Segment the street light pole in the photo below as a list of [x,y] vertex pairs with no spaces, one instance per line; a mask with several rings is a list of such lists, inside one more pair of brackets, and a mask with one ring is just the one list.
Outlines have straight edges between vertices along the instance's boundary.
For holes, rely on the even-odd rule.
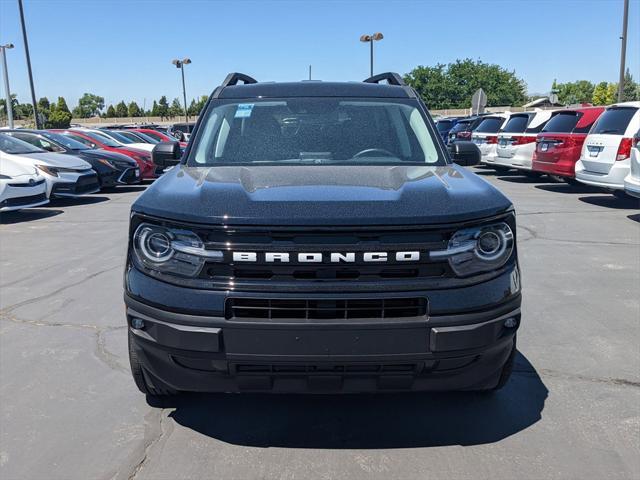
[[20,15],[23,38],[25,50],[26,60],[28,71],[32,101],[34,116],[35,123],[36,129],[40,129],[40,123],[38,115],[36,98],[33,79],[28,42],[25,23],[24,16],[22,0],[18,0],[19,11]]
[[0,46],[0,50],[2,55],[3,69],[4,82],[5,86],[6,98],[6,107],[8,119],[8,124],[9,128],[14,129],[13,114],[12,105],[12,101],[9,82],[7,62],[6,59],[6,49],[10,49],[14,48],[14,45],[9,43],[5,45]]
[[628,15],[629,0],[624,0],[623,16],[623,20],[622,35],[620,38],[622,43],[621,46],[620,69],[619,75],[618,96],[618,102],[623,102],[623,92],[625,72],[626,51],[627,37]]
[[184,72],[184,65],[190,64],[191,60],[189,58],[185,58],[182,60],[174,59],[172,62],[175,66],[181,70],[182,83],[183,91],[184,109],[185,115],[185,121],[187,122],[189,121],[188,116],[188,111],[186,95],[185,79]]
[[359,38],[361,42],[366,42],[370,43],[370,76],[373,76],[374,66],[374,41],[378,41],[384,38],[383,33],[378,32],[371,35],[363,35]]

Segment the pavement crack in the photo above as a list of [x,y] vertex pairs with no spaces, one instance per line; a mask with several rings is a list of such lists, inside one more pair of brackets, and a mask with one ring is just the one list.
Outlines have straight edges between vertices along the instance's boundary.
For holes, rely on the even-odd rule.
[[640,381],[636,381],[622,378],[608,377],[594,377],[586,375],[570,373],[549,369],[544,369],[536,370],[529,368],[519,368],[515,367],[512,373],[527,376],[531,376],[538,375],[543,377],[547,377],[581,381],[593,383],[597,383],[633,387],[640,387]]
[[146,421],[146,425],[143,443],[141,447],[136,450],[133,455],[134,460],[129,468],[118,473],[115,480],[134,480],[140,472],[149,462],[150,454],[153,449],[170,434],[173,429],[168,418],[168,414],[167,409],[158,410],[154,409],[145,416]]
[[114,266],[95,272],[82,278],[82,279],[63,286],[49,293],[45,294],[11,305],[0,310],[0,313],[10,313],[18,308],[50,298],[70,288],[72,288],[100,275],[101,275],[122,267],[123,266],[120,264]]
[[112,327],[97,329],[95,333],[96,337],[96,342],[95,353],[96,357],[112,369],[118,371],[128,374],[129,370],[121,365],[118,361],[118,356],[110,352],[106,347],[106,339],[104,335],[106,333],[114,330],[126,328],[126,325],[116,327]]

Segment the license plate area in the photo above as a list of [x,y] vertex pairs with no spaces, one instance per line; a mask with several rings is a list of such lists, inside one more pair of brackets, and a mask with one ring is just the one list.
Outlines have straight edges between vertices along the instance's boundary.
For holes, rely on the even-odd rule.
[[603,149],[603,147],[595,146],[587,146],[587,149],[589,153],[589,157],[594,158],[598,157],[600,153]]

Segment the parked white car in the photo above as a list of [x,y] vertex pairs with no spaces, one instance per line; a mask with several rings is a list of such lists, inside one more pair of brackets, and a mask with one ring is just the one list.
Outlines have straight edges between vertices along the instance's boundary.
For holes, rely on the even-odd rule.
[[531,172],[533,155],[536,147],[536,135],[541,131],[552,115],[553,111],[536,109],[536,111],[516,113],[511,115],[497,137],[496,153],[494,157],[483,158],[483,163],[498,170],[516,169]]
[[608,189],[619,195],[624,193],[624,180],[630,172],[631,156],[633,137],[640,127],[640,101],[621,103],[609,106],[593,126],[583,145],[580,158],[576,164],[576,179],[585,184]]
[[482,161],[489,161],[497,155],[496,150],[498,136],[498,132],[502,129],[508,120],[511,114],[510,112],[503,112],[485,116],[481,122],[472,133],[472,142],[478,146],[482,156]]
[[9,135],[0,133],[0,159],[3,161],[7,159],[23,165],[28,168],[36,168],[38,172],[45,180],[47,198],[56,197],[73,197],[96,192],[100,189],[97,175],[88,163],[75,156],[47,152],[28,143],[15,138]]
[[630,171],[624,180],[624,190],[628,195],[640,198],[640,130],[638,130],[633,138],[630,161]]
[[80,131],[88,131],[100,136],[105,137],[112,140],[116,142],[121,146],[133,148],[150,152],[154,149],[155,144],[146,143],[140,142],[136,142],[118,132],[106,129],[83,129]]
[[46,183],[44,177],[38,174],[37,168],[24,165],[11,159],[0,155],[0,212],[4,212],[17,210],[45,205],[49,202],[46,192]]

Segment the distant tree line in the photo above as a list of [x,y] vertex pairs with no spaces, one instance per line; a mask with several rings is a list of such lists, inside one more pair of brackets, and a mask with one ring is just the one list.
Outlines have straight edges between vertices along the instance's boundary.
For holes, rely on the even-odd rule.
[[[105,108],[104,98],[95,94],[85,93],[79,100],[77,106],[70,111],[64,98],[59,96],[57,102],[53,103],[46,97],[42,97],[37,104],[39,117],[44,128],[67,128],[73,118],[89,118],[97,116],[104,118],[112,118],[143,117],[148,116],[159,117],[168,119],[179,116],[184,115],[184,107],[177,97],[169,104],[166,96],[162,96],[158,101],[153,101],[152,109],[144,110],[134,101],[127,103],[122,101],[115,105],[109,105]],[[31,103],[20,103],[14,93],[12,99],[13,118],[17,120],[33,120],[33,108]],[[197,117],[208,99],[208,96],[202,96],[198,99],[193,99],[188,108],[188,115]],[[0,99],[0,121],[6,121],[7,117],[6,99]]]
[[[590,103],[594,105],[609,105],[618,101],[618,83],[603,82],[595,83],[585,80],[581,80],[573,82],[561,83],[553,82],[552,91],[557,94],[559,102],[566,105],[585,103]],[[622,101],[635,101],[640,100],[640,84],[635,81],[628,68],[625,73],[622,92]]]

